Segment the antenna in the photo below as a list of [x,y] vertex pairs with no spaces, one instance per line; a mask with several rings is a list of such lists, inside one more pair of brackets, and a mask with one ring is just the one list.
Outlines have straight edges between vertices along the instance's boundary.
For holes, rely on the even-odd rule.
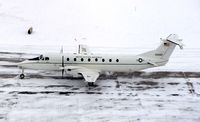
[[63,54],[64,50],[63,49],[63,44],[61,47],[60,53]]

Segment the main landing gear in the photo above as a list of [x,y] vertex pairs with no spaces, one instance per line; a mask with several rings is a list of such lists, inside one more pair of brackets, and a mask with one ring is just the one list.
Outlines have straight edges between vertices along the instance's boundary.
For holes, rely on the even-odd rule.
[[88,86],[95,86],[94,82],[88,82]]
[[25,77],[24,73],[24,69],[22,69],[22,72],[19,76],[20,79],[24,79]]

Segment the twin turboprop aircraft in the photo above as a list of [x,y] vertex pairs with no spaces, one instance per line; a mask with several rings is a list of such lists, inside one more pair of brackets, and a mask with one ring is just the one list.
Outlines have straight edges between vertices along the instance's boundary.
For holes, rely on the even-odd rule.
[[130,72],[137,71],[149,68],[161,66],[165,65],[168,61],[176,45],[178,45],[181,49],[183,48],[183,44],[181,42],[182,40],[178,38],[179,37],[175,34],[170,34],[166,39],[162,39],[161,38],[162,42],[158,48],[154,50],[144,53],[137,55],[124,55],[120,54],[116,55],[100,54],[94,54],[90,53],[86,45],[79,45],[79,49],[78,53],[49,53],[41,55],[38,57],[26,60],[18,64],[19,68],[21,68],[22,72],[19,76],[22,80],[25,76],[24,73],[24,69],[47,70],[52,70],[61,71],[63,76],[65,71],[76,73],[82,75],[89,86],[90,86],[94,85],[95,81],[96,81],[100,74],[107,72]]

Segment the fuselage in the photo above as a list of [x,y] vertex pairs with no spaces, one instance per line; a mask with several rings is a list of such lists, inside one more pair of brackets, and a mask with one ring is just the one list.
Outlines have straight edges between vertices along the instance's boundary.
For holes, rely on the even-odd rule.
[[164,65],[168,62],[169,58],[174,50],[176,45],[178,45],[182,49],[183,45],[181,41],[176,34],[171,34],[165,39],[161,39],[162,41],[158,48],[155,49],[138,55],[110,54],[94,54],[90,53],[90,52],[86,45],[79,45],[78,52],[79,53],[63,53],[63,49],[61,49],[61,53],[49,53],[41,55],[38,57],[26,60],[18,64],[18,66],[22,69],[22,73],[20,75],[21,80],[25,77],[24,73],[24,69],[48,70],[52,70],[61,71],[63,76],[65,71],[69,71],[66,73],[73,73],[78,74],[83,76],[85,80],[85,82],[88,82],[88,85],[92,85],[97,79],[101,73],[108,72],[131,72]]
[[[19,64],[20,67],[26,69],[49,70],[60,70],[62,66],[63,67],[72,66],[76,66],[83,67],[100,71],[101,72],[111,71],[112,72],[129,72],[141,70],[148,68],[155,67],[148,63],[147,61],[143,60],[139,60],[140,58],[139,56],[129,55],[117,55],[109,54],[111,55],[105,54],[84,54],[68,53],[64,54],[56,53],[49,53],[47,54],[42,55],[39,57],[27,60]],[[165,60],[163,60],[151,59],[159,66],[165,65],[168,62]]]

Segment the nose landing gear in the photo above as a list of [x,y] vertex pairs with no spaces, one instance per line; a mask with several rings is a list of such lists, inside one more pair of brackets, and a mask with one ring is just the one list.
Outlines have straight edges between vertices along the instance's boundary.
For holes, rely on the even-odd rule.
[[87,86],[90,90],[91,89],[98,87],[98,85],[94,82],[87,82]]
[[24,73],[24,69],[22,69],[22,72],[19,76],[20,79],[24,79],[25,77]]
[[94,82],[88,82],[88,86],[95,86]]
[[20,74],[19,77],[20,79],[24,79],[25,77],[25,75],[24,74]]

